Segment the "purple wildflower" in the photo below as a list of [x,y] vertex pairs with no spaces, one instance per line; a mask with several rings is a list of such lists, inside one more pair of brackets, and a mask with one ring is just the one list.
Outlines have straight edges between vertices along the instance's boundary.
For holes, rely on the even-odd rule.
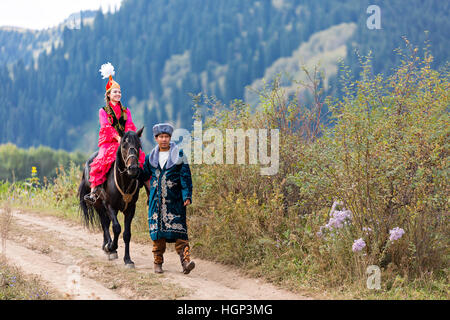
[[326,227],[322,226],[321,225],[320,230],[315,234],[319,237],[322,237],[323,235],[323,229]]
[[342,205],[342,203],[338,202],[335,201],[331,209],[330,214],[330,218],[327,224],[323,226],[321,226],[319,231],[315,234],[319,237],[321,237],[324,235],[325,231],[332,231],[335,229],[339,229],[350,223],[350,222],[352,218],[352,214],[350,210],[346,210],[344,209],[341,211],[335,210],[336,206],[338,205]]
[[366,244],[362,238],[355,240],[354,241],[352,248],[353,253],[354,252],[358,252],[362,250],[366,245]]
[[394,241],[400,239],[405,232],[402,228],[396,227],[395,228],[389,231],[390,235],[389,239],[390,241]]
[[329,230],[342,228],[344,224],[345,224],[347,220],[351,220],[351,213],[348,209],[343,211],[333,211],[332,216],[329,221],[325,226],[325,228],[329,229]]

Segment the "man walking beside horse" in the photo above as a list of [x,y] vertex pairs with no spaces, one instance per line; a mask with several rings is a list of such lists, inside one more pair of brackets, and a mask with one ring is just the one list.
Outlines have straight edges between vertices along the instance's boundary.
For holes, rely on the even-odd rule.
[[158,145],[146,156],[141,177],[147,183],[150,190],[148,216],[150,237],[153,241],[154,267],[155,273],[163,273],[162,265],[164,261],[163,255],[166,249],[166,243],[175,242],[175,249],[180,257],[183,273],[188,274],[195,266],[195,262],[190,260],[190,250],[186,220],[186,208],[192,201],[192,182],[190,169],[183,151],[175,143],[170,141],[173,130],[172,124],[164,123],[153,126],[153,134]]

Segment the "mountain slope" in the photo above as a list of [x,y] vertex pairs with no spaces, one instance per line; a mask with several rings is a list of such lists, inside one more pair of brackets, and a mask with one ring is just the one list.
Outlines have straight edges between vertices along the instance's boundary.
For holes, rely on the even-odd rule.
[[[303,43],[293,52],[291,56],[277,59],[270,67],[266,68],[263,78],[254,80],[245,93],[245,100],[252,105],[256,105],[259,100],[258,93],[264,88],[264,84],[280,75],[280,84],[285,90],[286,94],[291,96],[297,94],[298,86],[295,82],[302,81],[307,82],[306,75],[301,68],[306,68],[311,71],[316,65],[321,67],[319,68],[325,72],[325,81],[336,75],[338,71],[339,62],[347,57],[347,49],[346,45],[349,40],[354,34],[357,27],[355,23],[343,23],[313,34],[308,41]],[[328,82],[324,81],[324,86],[327,91],[328,88]]]
[[[395,59],[393,48],[403,45],[399,34],[406,34],[413,43],[420,44],[422,30],[431,25],[432,52],[437,53],[436,65],[442,65],[446,62],[449,37],[442,37],[442,28],[449,25],[446,18],[447,3],[435,0],[427,2],[425,11],[419,0],[399,1],[394,4],[381,4],[383,30],[367,30],[366,23],[369,1],[349,0],[330,1],[326,0],[250,0],[246,1],[182,0],[126,0],[115,14],[98,12],[92,25],[82,25],[79,30],[66,28],[61,32],[61,45],[53,47],[49,53],[40,53],[35,70],[27,68],[26,63],[19,61],[8,69],[0,64],[0,117],[5,120],[0,128],[0,142],[13,142],[22,147],[44,144],[54,148],[91,150],[95,148],[98,125],[98,109],[103,103],[105,82],[97,71],[101,64],[110,61],[117,69],[116,79],[122,86],[124,105],[131,107],[137,126],[145,125],[147,142],[152,140],[150,127],[157,121],[172,121],[177,127],[192,128],[192,102],[189,93],[203,92],[215,96],[226,103],[235,98],[244,98],[246,86],[263,77],[269,68],[282,58],[300,58],[293,53],[314,34],[342,23],[356,23],[354,34],[346,43],[346,60],[355,70],[358,63],[353,54],[354,48],[359,48],[364,55],[370,48],[375,54],[376,72],[387,72]],[[334,79],[330,79],[330,87],[336,91],[338,87]],[[421,12],[425,12],[424,17],[416,17]],[[384,21],[388,18],[400,21]]]

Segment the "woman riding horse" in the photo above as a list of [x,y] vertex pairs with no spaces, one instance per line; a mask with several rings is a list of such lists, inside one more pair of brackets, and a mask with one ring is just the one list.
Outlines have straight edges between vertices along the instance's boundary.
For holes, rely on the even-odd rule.
[[[89,175],[89,180],[91,188],[91,192],[84,197],[85,201],[93,205],[100,196],[101,192],[99,187],[106,181],[106,174],[110,169],[116,158],[116,154],[119,147],[121,138],[126,132],[131,131],[136,132],[136,127],[132,120],[130,110],[122,105],[120,101],[121,97],[121,92],[120,85],[112,78],[115,74],[114,68],[109,62],[102,65],[100,71],[104,79],[109,78],[106,88],[105,96],[106,106],[99,110],[99,117],[100,127],[98,143],[99,151],[92,163]],[[145,153],[139,150],[139,164],[142,169],[145,160]]]

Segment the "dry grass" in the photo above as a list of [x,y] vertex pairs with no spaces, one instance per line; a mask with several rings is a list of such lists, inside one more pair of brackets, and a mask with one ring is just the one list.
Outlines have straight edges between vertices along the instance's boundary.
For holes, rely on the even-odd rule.
[[6,251],[6,242],[8,235],[13,219],[13,213],[11,209],[10,203],[7,200],[3,205],[3,209],[0,210],[0,234],[1,242],[2,254],[4,255]]
[[59,300],[64,298],[61,294],[51,288],[49,284],[37,276],[25,275],[22,270],[12,265],[8,264],[7,260],[2,257],[0,259],[0,300]]
[[[102,261],[97,257],[93,256],[91,251],[85,248],[81,245],[77,245],[70,241],[65,241],[60,238],[49,238],[47,234],[38,229],[32,229],[22,224],[11,227],[9,234],[10,238],[31,250],[51,256],[53,260],[58,261],[62,255],[67,260],[69,256],[80,268],[83,276],[101,283],[107,288],[117,291],[117,294],[127,299],[169,299],[169,300],[181,298],[187,294],[186,290],[170,283],[166,283],[157,275],[147,270],[140,271],[135,269],[128,269],[114,263],[107,261]],[[66,295],[64,299],[70,299],[70,295]]]

